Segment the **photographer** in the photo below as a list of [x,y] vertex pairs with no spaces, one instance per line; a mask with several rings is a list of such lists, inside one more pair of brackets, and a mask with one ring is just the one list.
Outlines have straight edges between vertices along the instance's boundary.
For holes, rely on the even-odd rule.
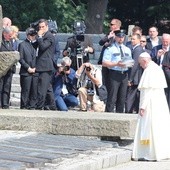
[[69,57],[65,57],[62,59],[61,66],[58,67],[57,71],[54,76],[53,83],[53,88],[55,100],[56,105],[59,111],[68,111],[69,106],[70,107],[74,107],[78,105],[77,92],[77,79],[75,76],[75,71],[71,68],[70,67],[71,63],[71,59]]
[[[68,38],[67,43],[63,51],[63,56],[69,56],[71,58],[72,62],[72,63],[71,67],[75,70],[77,70],[82,63],[89,62],[89,53],[92,54],[94,53],[93,45],[91,40],[89,36],[87,35],[85,35],[84,36],[86,27],[83,21],[75,21],[73,25],[73,31],[74,35],[73,36]],[[81,56],[82,57],[78,58],[78,53],[80,57]]]
[[91,103],[91,109],[95,111],[103,112],[105,109],[105,105],[103,100],[102,102],[97,94],[98,88],[100,88],[102,85],[102,78],[101,69],[97,67],[96,67],[90,63],[83,63],[80,68],[76,71],[76,75],[80,82],[81,86],[78,90],[78,94],[80,102],[80,105],[81,111],[86,111],[88,110],[87,103],[89,100]]

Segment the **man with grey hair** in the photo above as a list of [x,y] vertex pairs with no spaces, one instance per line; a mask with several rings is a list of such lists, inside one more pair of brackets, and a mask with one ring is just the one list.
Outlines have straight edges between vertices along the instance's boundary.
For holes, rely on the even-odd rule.
[[[15,74],[16,67],[17,66],[13,65],[4,76],[0,78],[0,108],[4,109],[8,109],[9,108],[9,104],[11,88],[12,79],[14,72]],[[0,49],[1,53],[3,51],[13,51],[12,42],[12,37],[13,31],[11,27],[5,27],[2,32],[2,41]]]
[[151,56],[153,61],[154,61],[159,65],[160,65],[161,67],[164,56],[165,53],[170,50],[170,34],[164,33],[162,36],[162,44],[154,47],[151,52]]
[[68,111],[69,107],[74,107],[78,105],[77,92],[77,79],[75,75],[75,70],[74,70],[70,67],[72,62],[70,58],[68,57],[64,57],[61,62],[61,65],[59,65],[57,71],[54,76],[53,83],[53,88],[55,101],[57,109],[61,111]]
[[133,160],[154,161],[158,161],[170,158],[170,136],[169,132],[170,126],[170,117],[168,105],[166,99],[164,90],[167,86],[166,80],[162,69],[157,64],[152,61],[150,55],[146,52],[140,53],[139,60],[140,66],[144,69],[138,88],[140,92],[140,100],[139,113],[134,142],[134,145],[132,157]]

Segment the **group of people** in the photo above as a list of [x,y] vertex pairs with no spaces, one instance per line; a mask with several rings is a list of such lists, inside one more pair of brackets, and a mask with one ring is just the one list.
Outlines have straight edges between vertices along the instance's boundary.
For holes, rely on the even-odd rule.
[[[149,27],[148,36],[142,35],[142,29],[138,26],[134,26],[130,37],[130,41],[128,41],[128,37],[126,34],[125,30],[121,29],[121,21],[117,19],[112,19],[110,25],[110,31],[104,38],[99,41],[99,44],[103,46],[99,60],[98,64],[102,64],[102,68],[103,84],[108,88],[108,94],[105,112],[128,113],[138,113],[139,109],[139,103],[140,93],[138,89],[138,86],[143,72],[143,68],[139,65],[138,59],[141,53],[146,52],[151,56],[152,60],[161,66],[166,76],[167,82],[169,82],[168,77],[169,63],[168,61],[170,57],[169,55],[170,47],[170,34],[164,33],[159,38],[157,27],[153,26]],[[168,86],[165,90],[169,107],[170,109],[170,105],[169,90],[170,86]],[[130,63],[133,58],[134,62],[133,65],[129,65],[128,62]]]
[[[105,36],[99,43],[103,48],[99,61],[102,65],[103,82],[106,86],[108,90],[108,94],[105,111],[110,112],[123,113],[121,112],[130,113],[138,113],[138,118],[134,142],[134,146],[132,156],[132,160],[139,161],[159,161],[165,159],[170,159],[170,136],[168,130],[170,127],[170,114],[169,110],[170,106],[169,92],[170,72],[170,34],[164,32],[160,39],[158,35],[158,30],[155,26],[149,27],[149,38],[142,34],[142,29],[136,25],[132,31],[131,40],[127,42],[127,37],[124,30],[120,29],[121,25],[121,21],[117,19],[112,19],[110,25],[110,33]],[[131,61],[132,58],[134,62]]]
[[[79,107],[81,111],[93,110],[96,111],[104,111],[105,107],[104,101],[101,101],[98,95],[98,87],[102,87],[102,81],[100,69],[91,64],[89,58],[89,53],[93,54],[94,50],[92,42],[89,36],[85,35],[85,25],[83,21],[76,21],[73,26],[73,36],[68,39],[66,46],[62,53],[63,57],[60,63],[58,60],[60,52],[58,39],[56,35],[57,31],[50,28],[48,21],[44,19],[40,19],[35,27],[28,27],[26,30],[26,39],[21,42],[14,43],[14,38],[11,36],[14,34],[14,30],[11,25],[12,23],[10,19],[5,17],[3,20],[4,25],[7,21],[11,22],[3,26],[3,35],[2,37],[4,42],[8,41],[11,48],[6,50],[9,51],[17,50],[20,54],[20,58],[19,62],[21,65],[19,73],[20,75],[20,82],[21,90],[20,107],[21,109],[40,110],[54,110],[67,111],[72,108]],[[12,75],[16,72],[14,70],[0,79],[3,80],[1,92],[1,109],[8,109],[10,105],[10,94],[12,79]],[[8,99],[4,105],[5,94],[4,95],[6,87],[9,87]],[[5,77],[11,73],[9,85],[5,84]],[[16,34],[20,30],[15,30]],[[1,46],[1,51],[6,51],[2,48]],[[12,29],[12,32],[7,31]],[[15,63],[13,68],[16,68]],[[6,37],[6,31],[8,39]]]
[[[103,112],[130,113],[139,113],[138,120],[134,142],[134,147],[132,156],[133,160],[148,160],[155,161],[163,159],[170,158],[170,138],[168,131],[170,127],[170,116],[169,112],[170,104],[170,34],[164,33],[160,38],[158,35],[158,29],[154,26],[149,27],[149,38],[142,34],[142,29],[138,26],[133,27],[130,41],[125,31],[121,27],[121,21],[118,19],[112,19],[110,23],[110,32],[103,37],[98,43],[102,48],[98,63],[98,65],[93,65],[90,61],[89,55],[94,53],[93,44],[89,36],[85,35],[85,25],[83,21],[76,21],[73,25],[73,36],[68,39],[65,47],[62,53],[63,57],[60,63],[57,61],[60,54],[58,40],[56,35],[57,31],[49,28],[48,21],[44,19],[40,19],[36,28],[30,27],[26,29],[26,38],[23,42],[19,43],[17,37],[19,31],[17,27],[12,25],[11,19],[5,17],[3,19],[2,42],[0,51],[19,51],[20,57],[19,61],[21,65],[20,72],[21,98],[20,107],[22,109],[55,110],[68,111],[70,108],[79,106],[81,111],[88,111],[90,110]],[[5,76],[0,78],[0,108],[5,109],[9,108],[10,95],[12,78],[16,68],[15,63],[8,71]]]

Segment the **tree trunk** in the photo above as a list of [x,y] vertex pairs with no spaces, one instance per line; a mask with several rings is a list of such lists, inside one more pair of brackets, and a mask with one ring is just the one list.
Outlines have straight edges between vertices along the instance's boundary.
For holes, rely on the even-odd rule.
[[107,8],[108,0],[89,0],[88,2],[87,11],[87,15],[85,21],[87,29],[86,27],[86,33],[91,34],[99,34],[103,32],[103,23],[105,15],[106,10]]

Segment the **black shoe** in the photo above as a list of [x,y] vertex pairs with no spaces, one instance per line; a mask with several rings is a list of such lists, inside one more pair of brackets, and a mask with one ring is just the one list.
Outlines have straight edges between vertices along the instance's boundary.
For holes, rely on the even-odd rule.
[[49,106],[45,106],[44,109],[45,110],[50,110]]
[[57,110],[55,106],[50,106],[52,107],[46,106],[45,105],[44,110]]
[[2,109],[9,109],[9,106],[3,106]]

